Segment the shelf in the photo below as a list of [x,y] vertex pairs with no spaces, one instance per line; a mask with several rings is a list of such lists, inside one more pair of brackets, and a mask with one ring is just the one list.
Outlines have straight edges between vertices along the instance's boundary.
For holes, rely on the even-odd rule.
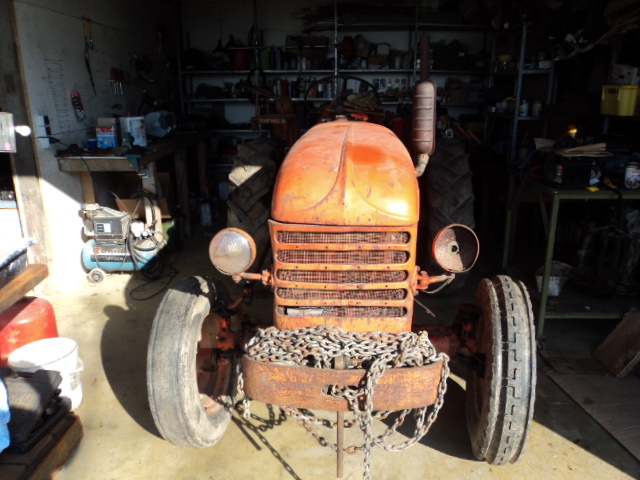
[[256,130],[250,129],[215,129],[210,131],[213,133],[224,133],[222,134],[231,133],[260,133],[261,131],[257,129]]
[[[421,31],[427,30],[440,31],[476,31],[480,32],[488,30],[487,25],[467,24],[424,23],[417,24],[413,21],[402,22],[386,23],[381,22],[363,23],[339,23],[336,27],[339,32],[368,31],[391,31],[395,30],[406,31],[413,30],[417,27]],[[307,28],[307,30],[320,31],[334,31],[334,22],[327,22],[326,25],[317,23]]]
[[210,103],[221,102],[225,103],[229,102],[234,103],[247,103],[250,101],[246,98],[223,98],[201,99],[185,99],[184,102],[187,103]]
[[487,71],[475,70],[458,70],[436,69],[431,69],[430,72],[432,74],[438,74],[459,75],[470,76],[475,75],[483,76],[491,74]]
[[413,73],[413,69],[397,69],[382,68],[378,69],[341,69],[340,74],[348,75],[355,74],[370,74],[391,73],[395,73],[408,74]]
[[607,297],[598,297],[581,292],[573,285],[567,284],[563,289],[560,296],[557,297],[549,296],[547,300],[547,307],[544,314],[545,319],[621,319],[624,315],[632,307],[637,307],[639,300],[637,296],[633,297],[627,297],[618,295],[614,295]]
[[[534,75],[551,74],[553,70],[549,69],[525,69],[520,72],[521,73],[524,75]],[[497,76],[516,76],[519,72],[518,70],[509,70],[511,71],[491,72],[490,75]]]
[[459,108],[481,108],[486,106],[486,103],[482,102],[473,102],[455,103],[451,102],[447,104],[448,107]]
[[[251,70],[183,70],[181,73],[188,76],[195,75],[248,75]],[[285,74],[289,75],[312,74],[325,74],[329,75],[332,74],[332,70],[322,69],[310,70],[312,69],[302,70],[291,70],[293,69],[285,70],[278,69],[276,70],[260,70],[266,74]]]
[[512,113],[494,113],[490,112],[488,115],[493,117],[506,119],[513,120],[517,118],[518,121],[542,121],[546,120],[544,116],[516,116]]

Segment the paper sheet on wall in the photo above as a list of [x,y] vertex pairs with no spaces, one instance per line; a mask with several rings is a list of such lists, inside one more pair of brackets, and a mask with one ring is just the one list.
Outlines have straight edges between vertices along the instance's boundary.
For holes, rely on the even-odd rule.
[[45,60],[47,76],[47,81],[53,102],[54,112],[54,117],[57,124],[56,133],[67,133],[71,131],[73,126],[73,117],[69,101],[67,89],[65,85],[65,81],[63,65],[62,59],[47,58]]

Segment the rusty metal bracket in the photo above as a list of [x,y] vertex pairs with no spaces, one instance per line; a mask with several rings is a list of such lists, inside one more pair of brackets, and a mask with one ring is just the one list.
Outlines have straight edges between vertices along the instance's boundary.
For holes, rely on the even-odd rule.
[[[347,399],[334,397],[325,393],[329,385],[348,386],[361,386],[367,370],[357,369],[338,370],[318,369],[309,367],[293,366],[256,361],[245,355],[242,360],[242,368],[244,380],[244,392],[249,398],[270,404],[314,410],[350,411]],[[373,399],[374,410],[394,411],[418,408],[434,404],[437,399],[438,387],[442,377],[443,362],[436,362],[431,364],[419,367],[389,368],[378,382]]]

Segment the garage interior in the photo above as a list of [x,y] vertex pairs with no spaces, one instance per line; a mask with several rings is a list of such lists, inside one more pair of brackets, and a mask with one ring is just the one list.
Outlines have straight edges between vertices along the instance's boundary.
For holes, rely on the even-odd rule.
[[[638,273],[640,176],[638,55],[640,3],[630,0],[501,1],[497,0],[344,1],[340,0],[114,0],[110,3],[31,0],[9,0],[0,4],[0,375],[0,479],[171,479],[442,478],[640,478],[640,277]],[[384,377],[414,368],[386,368],[378,381],[365,376],[339,389],[331,383],[322,386],[322,401],[362,408],[365,414],[318,412],[324,426],[309,426],[313,401],[305,398],[280,407],[259,398],[304,398],[305,381],[290,380],[297,366],[271,355],[276,373],[251,378],[243,353],[260,351],[254,333],[305,327],[326,333],[322,324],[342,326],[362,341],[371,331],[404,332],[431,348],[418,365],[426,371],[450,356],[449,372],[383,389]],[[422,415],[372,417],[366,410],[369,381],[377,400],[406,406],[414,395],[433,395]],[[373,371],[374,362],[354,346],[308,376]],[[60,346],[70,338],[73,366],[45,368],[49,360],[22,365],[17,357],[36,341],[32,356],[45,355],[44,345]],[[343,280],[297,280],[312,267],[281,258],[303,258],[304,244],[317,244],[306,262]],[[366,293],[390,291],[396,262],[408,271],[404,297],[368,297]],[[228,403],[242,362],[245,392],[256,392],[249,406],[239,393]],[[341,234],[368,234],[366,246],[340,248]],[[313,282],[318,296],[295,297],[303,281]],[[180,410],[195,404],[206,420],[201,424]],[[381,274],[367,286],[359,273]],[[285,281],[278,276],[284,264],[294,272]],[[407,260],[387,261],[404,248]],[[410,356],[404,342],[393,355]],[[196,325],[184,334],[173,324]],[[279,242],[288,232],[293,239],[288,247]],[[512,423],[517,444],[508,443]],[[183,377],[194,381],[180,392]],[[372,241],[380,229],[387,240]],[[396,239],[400,226],[409,239]]]

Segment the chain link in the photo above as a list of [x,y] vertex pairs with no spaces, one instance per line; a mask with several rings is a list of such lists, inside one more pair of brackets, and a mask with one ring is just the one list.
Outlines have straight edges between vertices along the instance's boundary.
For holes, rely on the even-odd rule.
[[[371,451],[376,446],[390,452],[398,452],[414,445],[429,431],[443,404],[449,375],[448,356],[443,353],[437,353],[426,332],[419,333],[403,332],[397,334],[386,332],[345,332],[338,327],[324,325],[293,330],[280,330],[273,327],[260,330],[247,344],[247,354],[255,361],[316,368],[333,369],[335,357],[345,356],[348,369],[366,369],[364,386],[358,388],[332,385],[327,392],[334,397],[346,399],[354,413],[354,420],[346,420],[344,424],[346,428],[358,425],[364,436],[364,445],[344,447],[344,452],[351,454],[362,450],[364,454],[364,480],[371,480]],[[383,411],[373,412],[375,386],[388,368],[417,367],[442,361],[443,367],[436,401],[433,406],[401,411],[391,426],[378,436],[373,434],[373,421],[385,419],[391,412]],[[313,430],[314,425],[329,428],[336,428],[335,422],[317,417],[307,410],[288,407],[281,407],[287,414],[297,419],[298,423],[321,445],[337,452],[337,445],[328,441]],[[416,425],[412,437],[400,444],[390,444],[387,440],[400,427],[412,411]],[[250,418],[250,400],[244,395],[242,373],[238,377],[238,391],[243,397],[243,415],[246,420]],[[360,399],[364,399],[364,408],[360,408]]]

